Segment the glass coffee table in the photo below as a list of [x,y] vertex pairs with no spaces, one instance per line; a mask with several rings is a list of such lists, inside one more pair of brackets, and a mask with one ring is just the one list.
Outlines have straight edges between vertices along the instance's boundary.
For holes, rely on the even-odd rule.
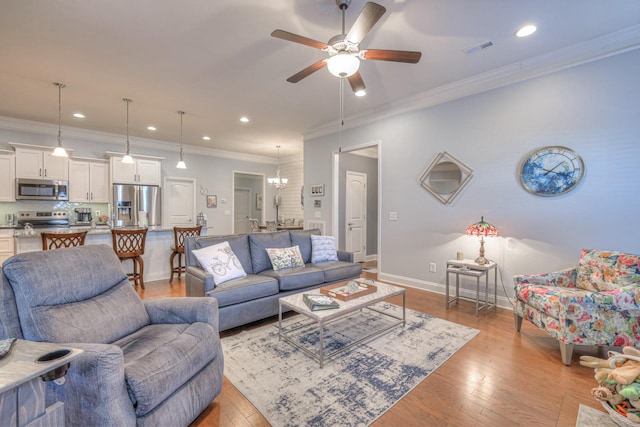
[[[278,330],[279,339],[283,339],[304,352],[319,362],[321,369],[326,361],[341,353],[374,337],[382,334],[400,325],[404,326],[406,322],[406,294],[404,288],[378,282],[374,282],[378,291],[347,301],[338,300],[340,307],[336,309],[311,311],[303,300],[303,294],[320,294],[319,288],[279,298],[279,319]],[[324,343],[325,327],[331,323],[363,309],[371,310],[391,319],[392,321],[339,349],[329,352],[325,348]],[[319,347],[317,353],[303,346],[291,338],[293,332],[306,327],[316,322],[319,332]],[[387,312],[376,309],[375,304],[400,295],[402,296],[402,317],[397,317]],[[311,319],[311,322],[301,322],[301,325],[284,330],[282,321],[283,309],[292,310]]]

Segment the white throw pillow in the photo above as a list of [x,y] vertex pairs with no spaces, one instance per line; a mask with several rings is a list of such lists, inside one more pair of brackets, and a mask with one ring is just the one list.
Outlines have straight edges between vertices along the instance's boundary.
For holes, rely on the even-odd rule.
[[237,257],[233,252],[228,242],[226,241],[218,244],[205,247],[204,248],[192,251],[202,268],[213,275],[215,286],[227,281],[238,278],[246,277],[246,273]]
[[316,263],[332,261],[338,261],[335,239],[333,236],[311,235],[312,252],[311,259],[311,263]]

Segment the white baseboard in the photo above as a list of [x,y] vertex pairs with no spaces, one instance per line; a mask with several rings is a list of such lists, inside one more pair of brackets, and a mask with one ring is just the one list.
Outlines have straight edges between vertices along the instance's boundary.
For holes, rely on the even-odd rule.
[[370,255],[366,255],[365,258],[365,262],[377,261],[377,254],[374,254]]
[[[378,280],[400,285],[411,287],[443,295],[446,295],[446,284],[441,284],[403,276],[378,272]],[[507,297],[499,294],[497,298],[497,306],[504,309],[513,310],[513,306]],[[470,298],[475,300],[476,294],[475,290],[460,288],[460,295],[466,298]]]

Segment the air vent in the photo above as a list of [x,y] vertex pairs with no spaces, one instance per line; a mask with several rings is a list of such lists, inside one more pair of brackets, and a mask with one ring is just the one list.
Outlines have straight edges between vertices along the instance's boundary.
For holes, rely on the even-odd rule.
[[493,46],[493,43],[490,41],[478,45],[464,50],[464,51],[466,55],[471,55],[487,48]]

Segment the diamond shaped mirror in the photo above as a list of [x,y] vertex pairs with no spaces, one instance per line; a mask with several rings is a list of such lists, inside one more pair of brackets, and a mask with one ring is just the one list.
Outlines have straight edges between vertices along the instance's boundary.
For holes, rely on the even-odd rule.
[[451,203],[456,196],[467,183],[471,179],[473,170],[453,156],[446,152],[442,152],[435,156],[418,181],[420,185],[444,204]]

